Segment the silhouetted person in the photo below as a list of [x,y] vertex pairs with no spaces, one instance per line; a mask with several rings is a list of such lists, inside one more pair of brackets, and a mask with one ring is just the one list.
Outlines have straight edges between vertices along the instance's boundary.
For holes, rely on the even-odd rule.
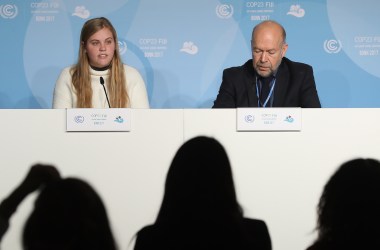
[[23,235],[23,248],[27,250],[116,250],[116,245],[111,230],[105,208],[99,196],[90,185],[80,179],[72,178],[61,179],[59,173],[53,166],[39,165],[35,165],[31,169],[24,181],[11,194],[11,195],[0,204],[0,218],[2,218],[2,235],[8,226],[8,221],[20,203],[27,195],[40,188],[41,192],[36,199],[34,209],[25,224]]
[[307,250],[359,250],[380,249],[380,162],[373,159],[354,159],[343,164],[330,179],[325,186],[318,205],[318,238]]
[[267,227],[264,221],[243,218],[243,214],[236,197],[231,168],[227,154],[222,145],[214,139],[206,137],[196,137],[183,144],[176,154],[169,169],[167,176],[163,201],[157,218],[154,224],[143,228],[138,233],[134,250],[161,249],[271,249],[271,242]]

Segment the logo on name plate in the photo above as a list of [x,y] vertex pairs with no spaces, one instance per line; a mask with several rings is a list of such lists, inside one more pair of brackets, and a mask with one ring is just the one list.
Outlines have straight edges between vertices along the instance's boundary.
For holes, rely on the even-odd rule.
[[114,121],[118,123],[123,123],[124,121],[124,120],[121,116],[117,116]]
[[0,14],[2,18],[8,19],[12,19],[16,17],[18,13],[18,9],[16,5],[7,4],[5,5],[0,5]]
[[84,121],[84,117],[80,115],[74,117],[74,121],[77,123],[83,123]]
[[246,115],[245,117],[245,121],[248,123],[253,123],[255,119],[256,118],[252,115]]
[[226,19],[230,18],[233,14],[234,10],[232,5],[224,4],[220,4],[222,5],[217,5],[216,9],[216,13],[218,17],[222,19]]
[[290,116],[287,116],[284,120],[285,122],[292,123],[294,122],[294,118],[289,115]]

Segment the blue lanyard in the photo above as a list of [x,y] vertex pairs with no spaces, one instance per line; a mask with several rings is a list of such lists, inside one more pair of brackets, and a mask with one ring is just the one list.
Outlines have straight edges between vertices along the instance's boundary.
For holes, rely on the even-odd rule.
[[[258,102],[258,107],[266,107],[266,106],[268,102],[271,98],[274,91],[275,84],[276,82],[276,78],[272,78],[274,79],[270,82],[270,91],[264,103],[261,103],[260,97],[260,93],[261,92],[262,88],[262,84],[260,80],[258,81],[258,79],[256,76],[256,91]],[[258,83],[259,81],[260,87],[260,91],[259,93],[259,90]],[[273,103],[273,99],[271,102],[271,107]]]

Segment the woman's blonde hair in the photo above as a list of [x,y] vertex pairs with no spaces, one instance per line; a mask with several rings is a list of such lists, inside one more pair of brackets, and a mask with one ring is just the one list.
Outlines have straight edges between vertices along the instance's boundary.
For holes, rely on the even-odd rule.
[[85,47],[88,39],[94,34],[105,27],[110,30],[113,36],[115,44],[115,52],[109,67],[110,73],[108,84],[108,93],[111,107],[116,108],[124,108],[129,106],[129,99],[126,87],[126,78],[121,58],[119,52],[119,48],[116,30],[114,28],[109,20],[103,17],[96,18],[86,21],[82,28],[81,32],[78,59],[77,64],[71,69],[72,83],[75,89],[77,97],[77,108],[92,108],[92,94],[90,70],[90,66],[88,56],[87,56]]

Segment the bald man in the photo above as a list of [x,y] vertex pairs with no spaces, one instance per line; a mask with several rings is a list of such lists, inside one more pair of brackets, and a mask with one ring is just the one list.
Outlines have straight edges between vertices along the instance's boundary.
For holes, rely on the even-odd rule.
[[251,48],[252,50],[252,59],[248,60],[244,65],[223,70],[222,82],[216,99],[212,108],[264,107],[288,107],[319,108],[321,107],[314,79],[313,70],[311,66],[306,64],[292,61],[285,57],[288,46],[286,43],[286,33],[284,28],[278,23],[274,21],[264,21],[255,26],[252,32]]

